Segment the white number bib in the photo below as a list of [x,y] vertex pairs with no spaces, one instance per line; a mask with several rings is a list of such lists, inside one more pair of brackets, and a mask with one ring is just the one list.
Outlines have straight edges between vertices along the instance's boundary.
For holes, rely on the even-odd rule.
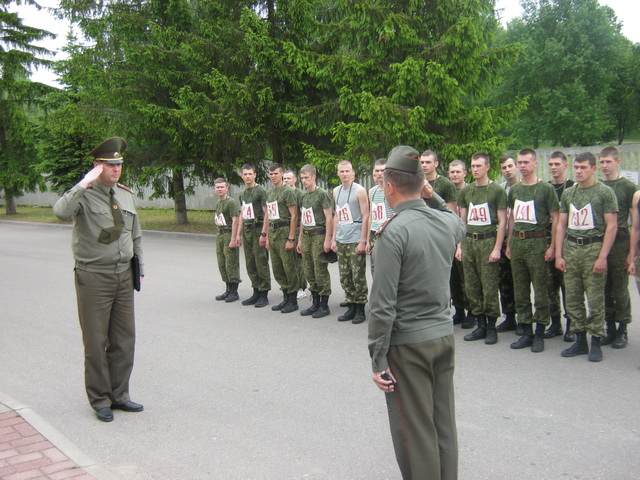
[[227,224],[223,214],[221,213],[215,215],[215,224],[218,226],[227,226]]
[[371,214],[373,222],[381,222],[386,220],[386,207],[384,202],[380,203],[373,203],[372,201],[371,208]]
[[338,207],[337,211],[338,219],[339,224],[353,224],[353,218],[348,204],[346,204],[341,207]]
[[241,208],[241,212],[243,220],[254,220],[255,216],[254,212],[253,205],[252,203],[247,203],[249,204],[243,202]]
[[570,204],[569,217],[569,228],[573,230],[590,230],[595,228],[593,217],[593,213],[591,204],[589,203],[579,210],[572,204]]
[[316,226],[316,223],[314,213],[312,208],[309,208],[301,207],[301,221],[302,225],[308,227],[312,227]]
[[268,218],[271,220],[278,220],[280,219],[278,203],[277,201],[272,201],[274,202],[267,202],[267,206]]
[[537,224],[537,221],[535,209],[534,200],[526,201],[521,201],[516,198],[513,209],[514,219],[515,223],[520,223]]
[[485,202],[481,204],[475,205],[472,203],[469,204],[467,215],[467,225],[476,226],[486,226],[491,225],[491,220],[488,203]]

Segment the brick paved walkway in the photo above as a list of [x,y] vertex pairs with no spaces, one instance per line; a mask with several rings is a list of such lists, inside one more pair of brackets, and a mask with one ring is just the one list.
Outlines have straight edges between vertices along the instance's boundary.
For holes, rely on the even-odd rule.
[[67,479],[80,480],[95,480],[95,478],[79,467],[21,416],[16,412],[0,404],[0,480],[42,480],[46,479],[57,480]]

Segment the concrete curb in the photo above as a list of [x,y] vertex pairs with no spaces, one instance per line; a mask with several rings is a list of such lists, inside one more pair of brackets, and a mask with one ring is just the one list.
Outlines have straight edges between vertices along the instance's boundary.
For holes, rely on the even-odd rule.
[[0,412],[2,412],[4,407],[9,411],[14,411],[18,414],[36,430],[74,463],[99,480],[124,480],[120,476],[93,461],[74,444],[48,422],[29,407],[1,392],[0,393]]

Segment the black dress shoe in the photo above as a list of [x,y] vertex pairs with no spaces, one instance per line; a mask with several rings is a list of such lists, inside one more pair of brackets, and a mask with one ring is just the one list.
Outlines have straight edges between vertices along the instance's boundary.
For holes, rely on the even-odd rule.
[[105,422],[109,422],[113,421],[114,417],[111,408],[107,407],[103,407],[95,410],[96,417],[101,421]]
[[143,405],[136,403],[132,401],[128,400],[128,401],[121,403],[114,403],[111,405],[111,409],[124,411],[129,412],[142,412],[144,409]]

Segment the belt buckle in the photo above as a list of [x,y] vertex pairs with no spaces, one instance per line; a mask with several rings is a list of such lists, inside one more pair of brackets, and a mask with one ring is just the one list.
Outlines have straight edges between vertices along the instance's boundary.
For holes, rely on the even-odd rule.
[[472,236],[472,238],[473,240],[477,240],[481,239],[479,237],[480,234],[476,232],[475,232],[471,234]]
[[517,234],[518,239],[526,239],[526,232],[522,231],[518,231]]
[[582,246],[584,245],[584,241],[585,239],[581,237],[577,237],[576,240],[576,244],[580,246]]

